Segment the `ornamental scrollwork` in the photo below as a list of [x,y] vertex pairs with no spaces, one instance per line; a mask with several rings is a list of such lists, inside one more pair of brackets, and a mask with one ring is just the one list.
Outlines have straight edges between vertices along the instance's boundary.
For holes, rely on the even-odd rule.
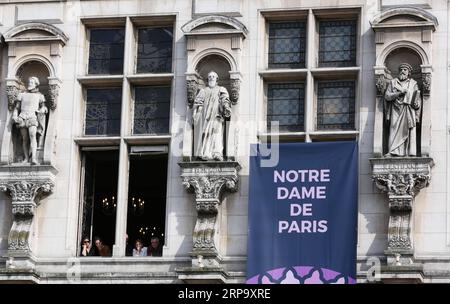
[[414,196],[423,188],[428,186],[430,181],[430,175],[422,174],[415,174],[377,174],[372,177],[374,181],[376,186],[381,190],[388,193],[388,195],[409,195]]

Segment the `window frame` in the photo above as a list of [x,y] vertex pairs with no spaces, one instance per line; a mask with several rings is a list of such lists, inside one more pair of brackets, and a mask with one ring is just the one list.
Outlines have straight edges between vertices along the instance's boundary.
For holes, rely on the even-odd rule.
[[[263,89],[263,107],[259,112],[260,121],[264,121],[264,124],[260,123],[258,129],[258,137],[261,142],[269,141],[271,136],[278,136],[279,142],[300,141],[309,142],[319,140],[340,140],[345,139],[358,140],[360,125],[360,107],[361,85],[359,80],[361,76],[362,24],[361,20],[362,6],[353,6],[340,9],[319,8],[315,7],[301,10],[260,10],[259,16],[264,24],[265,49],[264,56],[258,56],[263,60],[258,60],[260,81]],[[355,81],[355,100],[354,129],[350,130],[335,129],[325,130],[318,130],[317,125],[317,82],[323,79],[336,80],[345,79]],[[268,84],[276,82],[287,83],[297,82],[305,82],[304,117],[304,132],[269,132],[267,125]],[[306,19],[306,56],[305,69],[277,69],[269,68],[268,48],[269,42],[269,24],[274,21],[301,21]],[[333,21],[335,20],[356,20],[356,48],[355,65],[343,67],[319,67],[319,21]]]
[[[175,45],[177,33],[176,28],[176,14],[159,15],[130,15],[123,17],[107,17],[103,18],[93,17],[81,18],[81,24],[85,37],[85,47],[88,51],[83,52],[83,74],[77,77],[80,87],[80,108],[81,112],[78,116],[82,121],[77,126],[77,131],[73,141],[78,145],[80,155],[77,159],[79,172],[78,215],[79,223],[77,233],[76,256],[78,256],[81,237],[83,199],[84,179],[84,172],[81,153],[83,149],[100,150],[119,149],[119,177],[117,191],[117,199],[122,198],[122,203],[118,202],[117,213],[126,203],[128,209],[128,192],[130,151],[133,146],[148,146],[163,145],[167,146],[168,154],[166,190],[166,205],[164,235],[164,247],[163,252],[167,252],[169,241],[168,237],[170,204],[170,182],[173,163],[171,158],[172,124],[174,111],[173,104],[175,96],[174,79],[174,73],[176,69],[175,60],[177,51]],[[137,134],[133,134],[134,104],[134,87],[138,85],[157,85],[170,87],[169,113],[169,134]],[[120,134],[116,136],[102,135],[85,135],[85,129],[87,89],[117,87],[122,89],[121,101]],[[152,26],[171,27],[173,31],[171,67],[170,73],[136,73],[137,53],[137,28]],[[123,28],[125,32],[123,70],[121,75],[89,74],[89,59],[90,29]],[[121,214],[125,216],[125,223],[121,222],[122,218],[117,214],[115,226],[116,232],[122,227],[127,225],[127,212]],[[112,258],[125,258],[125,247],[116,252],[114,245]],[[115,245],[120,246],[122,241],[116,238]],[[158,257],[149,257],[153,260]]]

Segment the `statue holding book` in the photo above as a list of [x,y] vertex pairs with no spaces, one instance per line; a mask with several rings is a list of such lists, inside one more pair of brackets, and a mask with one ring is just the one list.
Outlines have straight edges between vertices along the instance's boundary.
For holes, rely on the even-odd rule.
[[385,93],[385,117],[387,121],[388,129],[388,153],[384,156],[417,156],[417,144],[416,140],[417,136],[416,128],[418,123],[420,122],[421,96],[417,82],[411,78],[412,66],[406,62],[399,65],[399,76],[389,81],[387,89]]

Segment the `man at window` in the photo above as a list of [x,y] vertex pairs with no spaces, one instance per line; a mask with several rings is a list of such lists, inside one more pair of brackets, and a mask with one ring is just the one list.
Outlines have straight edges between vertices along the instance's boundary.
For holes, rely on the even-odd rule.
[[148,249],[148,256],[162,256],[162,247],[160,244],[159,238],[157,237],[152,237],[150,246]]

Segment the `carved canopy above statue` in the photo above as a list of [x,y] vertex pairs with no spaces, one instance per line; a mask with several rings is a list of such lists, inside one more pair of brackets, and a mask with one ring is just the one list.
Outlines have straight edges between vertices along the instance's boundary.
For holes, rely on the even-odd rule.
[[4,34],[4,38],[6,43],[13,42],[21,42],[44,41],[59,41],[64,45],[68,42],[68,37],[59,29],[51,24],[41,23],[28,23],[22,24],[12,28]]

